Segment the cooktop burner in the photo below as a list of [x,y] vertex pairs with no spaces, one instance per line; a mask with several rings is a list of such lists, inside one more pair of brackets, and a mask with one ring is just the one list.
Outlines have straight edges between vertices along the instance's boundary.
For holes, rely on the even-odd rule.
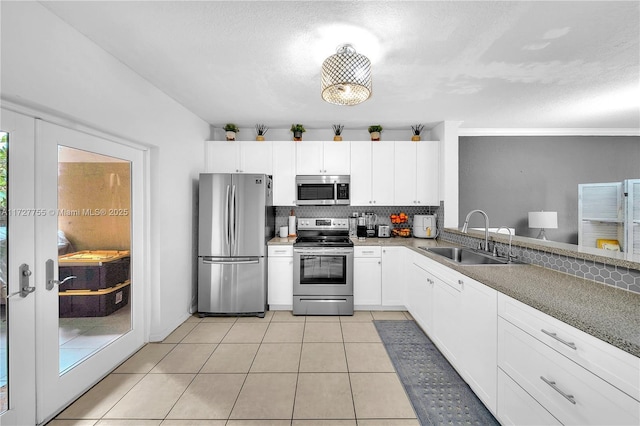
[[311,218],[313,219],[300,218],[298,221],[298,237],[293,245],[299,247],[353,247],[353,242],[349,239],[348,219],[324,218]]
[[348,236],[323,236],[319,235],[317,236],[301,236],[296,239],[294,246],[303,247],[351,247],[354,245]]

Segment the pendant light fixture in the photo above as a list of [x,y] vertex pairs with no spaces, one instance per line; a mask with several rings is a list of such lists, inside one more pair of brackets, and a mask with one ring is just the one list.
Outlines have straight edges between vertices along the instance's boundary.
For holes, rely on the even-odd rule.
[[371,68],[371,61],[365,56],[357,53],[354,47],[349,44],[345,44],[338,47],[336,54],[330,56],[323,62],[322,69],[322,98],[327,102],[339,105],[356,105],[367,100],[371,95],[372,91]]

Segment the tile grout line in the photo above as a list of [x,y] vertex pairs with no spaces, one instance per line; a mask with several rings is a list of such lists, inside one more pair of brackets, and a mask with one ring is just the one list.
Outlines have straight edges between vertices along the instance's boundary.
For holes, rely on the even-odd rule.
[[[225,424],[226,424],[231,420],[231,416],[248,378],[252,367],[257,357],[257,355],[260,350],[260,348],[264,342],[264,339],[271,325],[273,317],[274,317],[275,313],[269,319],[267,327],[263,336],[262,337],[257,349],[250,364],[241,386],[236,397],[227,417]],[[222,338],[221,343],[222,345]]]
[[304,338],[306,330],[307,323],[307,319],[305,314],[305,319],[303,325],[303,329],[301,341],[300,346],[300,354],[298,363],[298,367],[296,375],[296,384],[294,390],[294,395],[291,413],[290,420],[290,425],[293,424],[295,409],[296,400],[298,388],[300,377],[300,366],[302,358],[302,354],[304,343]]

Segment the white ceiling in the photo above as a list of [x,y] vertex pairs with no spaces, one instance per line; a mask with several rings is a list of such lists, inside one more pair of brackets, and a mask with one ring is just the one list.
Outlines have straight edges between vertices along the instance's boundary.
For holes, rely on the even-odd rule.
[[[247,128],[261,122],[272,128],[285,128],[295,121],[309,128],[330,128],[332,123],[342,123],[353,129],[380,123],[387,129],[404,129],[418,122],[429,127],[443,120],[462,121],[462,128],[595,128],[640,129],[640,2],[585,1],[551,2],[506,1],[390,1],[380,2],[358,1],[138,1],[72,1],[68,2],[44,1],[46,7],[199,117],[217,127],[229,121]],[[373,96],[362,104],[351,107],[328,104],[320,98],[320,70],[322,61],[346,41],[373,61]]]

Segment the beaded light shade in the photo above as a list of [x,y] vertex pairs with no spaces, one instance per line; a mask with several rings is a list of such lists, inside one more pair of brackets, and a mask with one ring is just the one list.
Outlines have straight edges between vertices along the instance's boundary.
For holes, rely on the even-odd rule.
[[327,102],[340,105],[356,105],[368,99],[371,95],[372,91],[371,68],[371,62],[367,57],[356,52],[352,45],[345,44],[338,47],[336,54],[330,56],[323,62],[322,69],[322,98]]

